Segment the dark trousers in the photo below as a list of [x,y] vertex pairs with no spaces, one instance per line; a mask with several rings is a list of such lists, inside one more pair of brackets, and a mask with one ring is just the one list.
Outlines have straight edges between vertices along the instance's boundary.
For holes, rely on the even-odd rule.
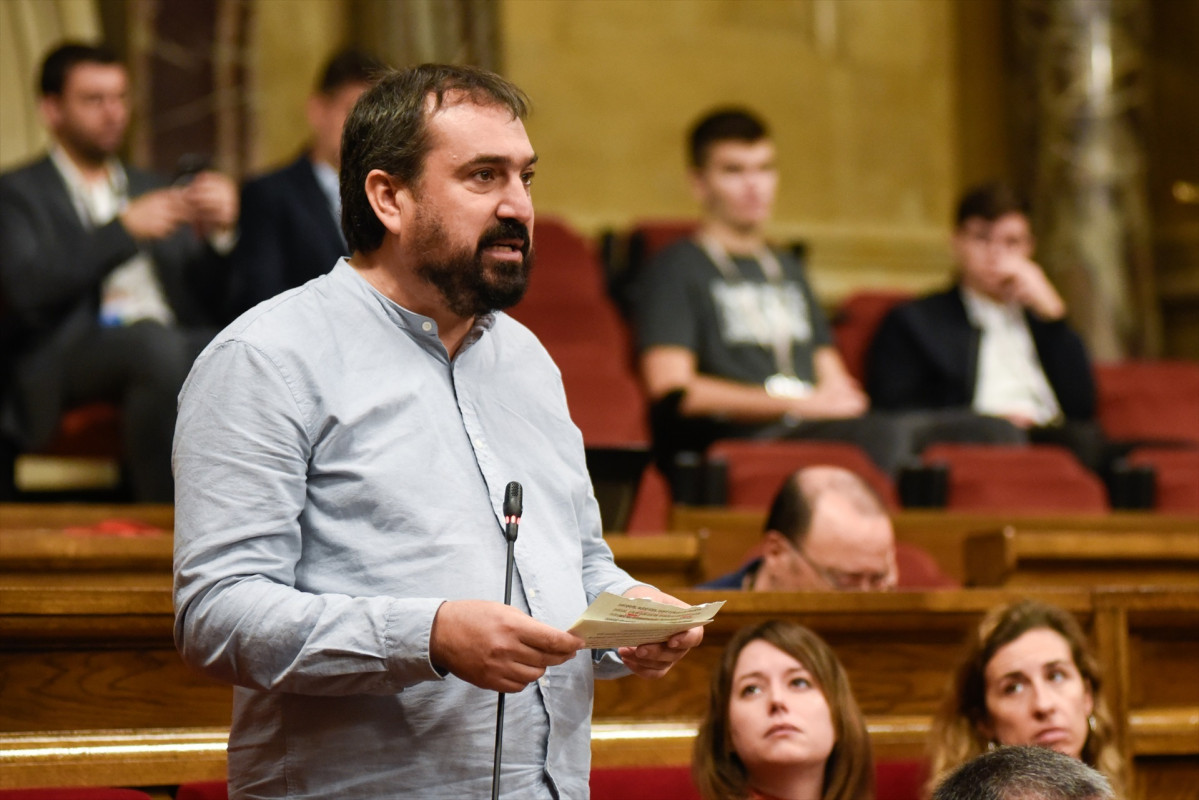
[[92,335],[82,338],[64,354],[62,365],[65,391],[64,400],[67,407],[98,401],[112,402],[120,407],[125,467],[130,480],[134,501],[168,503],[174,500],[171,455],[178,394],[195,358],[215,333],[211,330],[178,328],[143,320],[130,326],[97,328]]
[[895,477],[901,468],[917,462],[924,447],[937,442],[1012,444],[1028,443],[1027,434],[1007,421],[996,417],[981,416],[970,411],[953,409],[903,412],[871,412],[857,418],[806,421],[794,426],[775,424],[758,430],[752,438],[830,440],[850,443],[861,447],[881,470]]

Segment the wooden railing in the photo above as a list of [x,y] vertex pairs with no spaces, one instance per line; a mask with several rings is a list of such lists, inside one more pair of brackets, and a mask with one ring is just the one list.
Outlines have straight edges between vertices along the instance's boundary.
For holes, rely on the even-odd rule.
[[[24,517],[0,505],[0,788],[45,785],[169,785],[224,776],[224,746],[231,715],[231,689],[184,666],[174,647],[170,580],[170,508],[50,506]],[[728,637],[742,626],[774,616],[797,619],[826,637],[845,664],[880,758],[913,758],[922,754],[932,716],[968,632],[991,607],[1031,593],[1074,612],[1090,633],[1106,675],[1106,689],[1143,798],[1185,797],[1199,778],[1199,591],[1197,583],[1150,589],[1077,585],[1073,588],[1014,587],[882,594],[789,594],[672,590],[687,602],[728,601],[699,646],[662,680],[597,681],[592,754],[596,766],[687,764],[696,723],[703,711],[709,676]],[[1088,543],[1072,533],[1151,533],[1156,554],[1177,546],[1180,564],[1193,563],[1194,520],[1170,518],[1121,515],[1099,518],[904,515],[896,517],[897,536],[906,541],[964,544],[970,535],[1011,526],[1017,539],[1074,544],[1040,548],[1038,558]],[[617,560],[643,579],[681,586],[701,578],[715,541],[755,542],[760,535],[761,514],[707,511],[704,524],[681,536],[610,538]],[[118,516],[161,528],[119,536],[89,535],[80,530]],[[1139,535],[1090,549],[1089,558],[1124,557]],[[1030,562],[1032,550],[1018,550],[1015,565]]]

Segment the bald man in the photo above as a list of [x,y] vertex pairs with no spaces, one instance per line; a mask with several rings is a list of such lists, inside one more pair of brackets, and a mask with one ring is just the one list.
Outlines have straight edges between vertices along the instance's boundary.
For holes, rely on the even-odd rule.
[[[788,479],[775,498],[765,525],[759,556],[745,564],[741,569],[699,586],[703,589],[737,589],[763,591],[888,591],[901,585],[894,531],[885,506],[875,492],[854,472],[835,466],[813,466],[799,470]],[[937,570],[930,557],[918,552],[909,554],[920,567],[918,577],[914,570],[912,588],[936,588],[954,584]]]

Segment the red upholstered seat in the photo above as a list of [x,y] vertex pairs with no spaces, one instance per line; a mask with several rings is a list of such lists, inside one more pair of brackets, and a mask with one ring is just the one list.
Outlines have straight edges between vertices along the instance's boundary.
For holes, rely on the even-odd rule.
[[867,355],[876,330],[888,312],[895,306],[912,298],[912,293],[898,290],[865,290],[851,293],[838,307],[831,322],[836,347],[851,375],[861,383],[865,383]]
[[227,783],[223,781],[214,781],[212,782],[197,782],[180,785],[174,800],[228,800]]
[[116,406],[108,403],[98,402],[69,409],[62,417],[53,440],[38,453],[48,455],[111,458],[118,459],[122,451],[120,435],[120,412]]
[[1104,432],[1112,439],[1127,441],[1179,441],[1199,444],[1199,363],[1191,361],[1134,361],[1098,364],[1095,368],[1098,400],[1097,414]]
[[727,504],[731,506],[768,509],[784,480],[801,467],[820,465],[840,466],[861,476],[879,495],[888,509],[895,510],[899,507],[896,490],[890,478],[878,468],[860,448],[848,443],[824,441],[765,441],[728,439],[715,442],[708,448],[707,457],[710,461],[723,460],[727,466]]
[[527,296],[511,310],[512,316],[526,325],[536,334],[560,368],[572,417],[582,432],[586,446],[644,446],[648,440],[646,403],[632,362],[630,333],[607,293],[603,270],[591,243],[562,221],[551,217],[538,219],[535,229],[536,258]]
[[923,795],[922,787],[928,776],[928,766],[924,760],[880,760],[875,764],[876,786],[875,800],[922,800]]
[[[684,764],[648,767],[594,768],[591,773],[591,800],[700,800],[700,795],[691,780],[690,767]],[[922,760],[900,760],[880,760],[875,764],[876,800],[921,800],[923,784],[927,777],[927,764]]]
[[955,510],[998,512],[1107,512],[1109,508],[1106,491],[1100,480],[1090,472],[1065,448],[1053,445],[1011,446],[954,444],[942,443],[927,447],[922,456],[925,464],[945,463],[949,468],[947,508]]
[[180,785],[174,800],[227,800],[228,796],[226,781],[214,781],[212,782],[197,782]]
[[660,533],[669,530],[672,497],[668,482],[655,465],[651,464],[644,469],[627,528],[628,534],[645,533]]
[[1151,466],[1155,472],[1155,499],[1154,508],[1159,511],[1186,513],[1199,513],[1199,448],[1184,448],[1144,447],[1135,449],[1128,456],[1129,463],[1135,466]]
[[701,800],[701,796],[690,779],[690,767],[686,765],[670,765],[668,766],[642,767],[596,768],[591,771],[590,784],[592,800]]
[[658,219],[656,220],[643,220],[636,223],[630,231],[628,239],[628,266],[631,271],[636,271],[643,267],[660,251],[679,240],[690,236],[699,228],[699,221],[694,219]]
[[151,795],[135,789],[115,788],[70,787],[70,788],[6,789],[0,791],[0,800],[153,800]]
[[647,420],[646,402],[639,383],[631,371],[612,369],[603,370],[562,364],[561,368],[564,386],[571,417],[582,433],[586,446],[615,446],[646,445],[649,439]]

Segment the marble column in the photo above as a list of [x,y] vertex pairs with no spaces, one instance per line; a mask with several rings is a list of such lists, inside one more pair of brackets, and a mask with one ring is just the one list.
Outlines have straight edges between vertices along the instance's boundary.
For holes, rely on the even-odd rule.
[[1033,146],[1032,199],[1035,226],[1039,233],[1038,255],[1067,299],[1072,320],[1086,340],[1096,361],[1156,353],[1160,345],[1160,318],[1153,284],[1151,238],[1142,119],[1147,87],[1144,75],[1145,8],[1143,0],[1016,0],[1015,32],[1027,62],[1020,67],[1031,82],[1028,94]]

